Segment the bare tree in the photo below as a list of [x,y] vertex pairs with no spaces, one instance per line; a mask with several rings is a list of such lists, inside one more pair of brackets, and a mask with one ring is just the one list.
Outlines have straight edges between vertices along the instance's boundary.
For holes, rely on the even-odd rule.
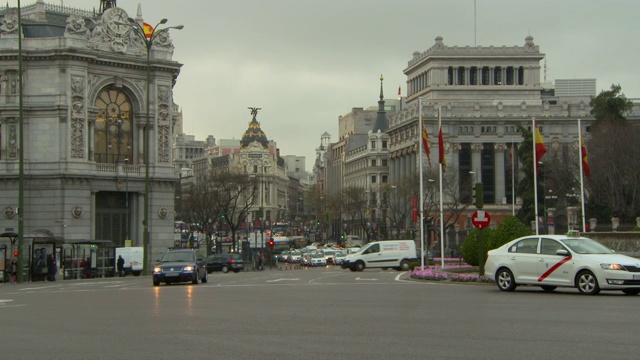
[[368,241],[372,232],[370,220],[370,210],[369,208],[365,190],[363,187],[357,187],[351,186],[343,189],[342,194],[342,200],[344,212],[350,222],[354,227],[358,227],[362,229],[365,235],[366,243]]

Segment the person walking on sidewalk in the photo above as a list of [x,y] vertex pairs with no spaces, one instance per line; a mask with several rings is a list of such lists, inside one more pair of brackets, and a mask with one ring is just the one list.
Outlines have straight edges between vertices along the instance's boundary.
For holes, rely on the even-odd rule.
[[118,258],[117,261],[117,268],[118,274],[120,277],[124,276],[124,265],[125,261],[121,254]]
[[50,254],[47,258],[47,270],[48,268],[47,276],[47,280],[50,281],[55,281],[56,279],[55,278],[57,270],[57,266],[54,254]]

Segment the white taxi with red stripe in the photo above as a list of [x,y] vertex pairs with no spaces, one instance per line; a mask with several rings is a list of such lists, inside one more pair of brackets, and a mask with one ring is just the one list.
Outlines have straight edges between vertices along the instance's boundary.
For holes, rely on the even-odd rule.
[[539,286],[546,291],[552,291],[559,287],[576,287],[583,294],[597,294],[602,290],[619,290],[629,295],[636,295],[640,293],[640,260],[629,256],[618,254],[594,240],[570,233],[569,235],[535,235],[518,238],[498,248],[488,252],[484,275],[495,280],[501,291],[513,291],[518,285],[530,285]]

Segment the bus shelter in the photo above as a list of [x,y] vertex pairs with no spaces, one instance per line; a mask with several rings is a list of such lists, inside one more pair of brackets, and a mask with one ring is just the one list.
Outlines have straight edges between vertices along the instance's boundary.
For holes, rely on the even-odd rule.
[[64,279],[77,279],[96,278],[113,277],[115,273],[115,246],[112,240],[80,239],[69,239],[64,242],[62,253],[64,275]]
[[[47,256],[54,254],[58,268],[60,267],[60,254],[63,242],[62,238],[53,236],[49,231],[43,231],[23,235],[23,257],[22,281],[44,281],[48,272],[47,263]],[[15,258],[15,254],[17,251],[17,242],[20,234],[13,232],[5,232],[0,234],[0,250],[0,261],[3,265],[2,270],[4,275],[6,264]],[[20,276],[20,270],[17,275]]]

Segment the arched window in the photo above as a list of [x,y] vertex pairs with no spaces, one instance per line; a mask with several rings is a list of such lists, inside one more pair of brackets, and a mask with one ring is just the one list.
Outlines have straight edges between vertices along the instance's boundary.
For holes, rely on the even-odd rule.
[[98,108],[98,114],[95,123],[95,139],[94,146],[95,154],[94,158],[97,163],[114,163],[123,162],[126,158],[130,164],[133,163],[133,129],[132,108],[131,103],[127,95],[122,91],[118,89],[105,89],[99,93],[94,105]]

